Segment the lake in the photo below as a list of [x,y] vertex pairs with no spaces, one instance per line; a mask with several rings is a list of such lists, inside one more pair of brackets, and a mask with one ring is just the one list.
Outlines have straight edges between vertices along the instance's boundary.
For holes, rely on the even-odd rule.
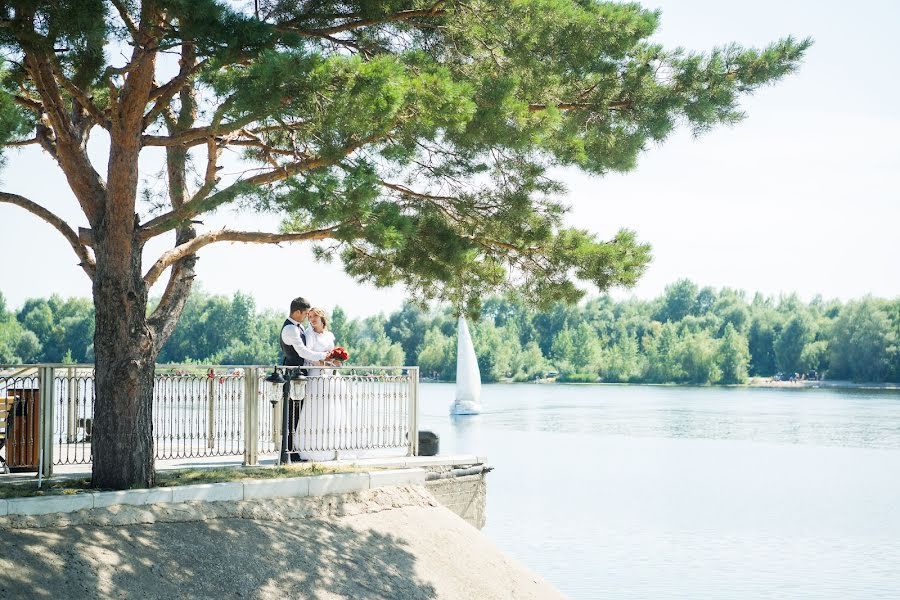
[[900,597],[900,391],[886,391],[591,385],[488,384],[482,388],[483,415],[451,418],[447,410],[455,392],[452,384],[421,384],[421,427],[440,434],[441,453],[469,453],[487,456],[495,470],[488,475],[486,536],[572,598],[805,598],[832,599]]

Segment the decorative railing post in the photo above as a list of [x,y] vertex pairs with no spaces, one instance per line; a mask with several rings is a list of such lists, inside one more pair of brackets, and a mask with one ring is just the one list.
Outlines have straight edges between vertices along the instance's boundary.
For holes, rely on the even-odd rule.
[[216,392],[216,388],[215,383],[217,379],[213,376],[208,376],[208,397],[207,420],[207,448],[215,448],[215,408],[214,403]]
[[245,369],[244,380],[244,466],[258,465],[259,411],[259,371],[254,367]]
[[67,388],[66,386],[67,396],[66,442],[72,444],[75,440],[77,426],[76,403],[76,388],[75,369],[71,368],[67,368]]
[[54,458],[53,445],[53,430],[56,394],[55,375],[55,369],[51,366],[43,366],[38,369],[39,400],[40,404],[39,415],[38,439],[33,441],[38,445],[38,458],[40,473],[42,477],[46,478],[52,476]]
[[409,416],[408,449],[408,456],[416,456],[418,453],[418,393],[419,371],[419,367],[410,367],[407,371],[409,378],[409,389],[408,400],[409,404],[408,408]]

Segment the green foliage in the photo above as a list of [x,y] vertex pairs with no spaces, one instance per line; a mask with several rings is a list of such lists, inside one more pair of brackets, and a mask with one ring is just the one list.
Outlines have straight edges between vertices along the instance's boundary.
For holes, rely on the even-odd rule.
[[680,321],[689,315],[694,314],[698,303],[698,289],[696,285],[688,280],[683,279],[666,287],[662,306],[655,316],[655,319],[661,322],[672,321]]
[[76,298],[64,300],[55,295],[47,299],[28,299],[16,313],[8,312],[0,293],[0,363],[10,364],[44,362],[59,363],[68,358],[75,362],[88,362],[93,359],[94,308],[88,300]]
[[830,359],[830,370],[835,376],[862,381],[883,381],[891,371],[891,359],[897,345],[897,330],[892,328],[891,320],[883,303],[871,298],[848,304],[841,312],[834,325],[831,339],[829,343]]
[[[790,373],[814,370],[830,379],[900,382],[900,300],[888,301],[869,298],[844,305],[818,300],[805,304],[793,296],[776,300],[758,297],[748,304],[742,292],[700,289],[701,307],[677,321],[656,319],[676,288],[692,289],[690,282],[679,282],[658,299],[615,301],[604,295],[577,306],[557,305],[543,312],[509,296],[485,298],[481,318],[468,320],[483,381],[532,381],[553,370],[560,373],[559,381],[578,382],[741,384],[762,364]],[[239,292],[229,298],[197,292],[189,299],[184,316],[160,356],[160,363],[272,364],[280,359],[278,340],[285,314],[278,311],[258,311],[251,296]],[[456,316],[452,307],[429,308],[407,304],[391,314],[351,320],[339,306],[333,310],[329,323],[338,343],[350,351],[352,365],[418,365],[425,378],[453,381],[456,371]],[[0,293],[0,363],[45,362],[90,362],[93,312],[87,300],[53,298],[27,300],[18,311],[10,311]]]
[[[472,2],[295,2],[265,0],[250,6],[213,0],[164,0],[163,48],[176,48],[187,39],[203,67],[190,83],[203,103],[201,113],[224,132],[254,132],[252,139],[240,139],[247,165],[280,174],[259,187],[245,181],[215,189],[202,203],[209,209],[231,201],[282,215],[284,232],[330,229],[335,241],[316,248],[320,259],[340,259],[349,275],[383,287],[403,282],[419,302],[437,298],[474,317],[491,292],[515,291],[539,308],[580,300],[589,284],[601,290],[635,284],[650,260],[650,248],[627,229],[604,241],[587,231],[564,226],[563,184],[550,178],[551,168],[569,164],[596,174],[632,169],[645,149],[666,139],[681,124],[696,132],[740,120],[739,98],[796,70],[811,42],[786,38],[759,50],[730,45],[703,53],[667,49],[650,41],[660,25],[660,13],[631,3],[560,0],[476,0]],[[68,2],[56,3],[45,19],[64,26],[44,41],[76,40],[85,51],[70,57],[92,74],[103,47],[125,43],[128,32],[105,18],[106,3],[92,0],[76,15]],[[418,351],[419,339],[401,336],[406,358]],[[711,310],[706,294],[689,310]],[[677,320],[686,313],[674,305],[666,318]],[[91,92],[100,100],[106,88],[98,84]],[[416,10],[428,11],[411,20],[402,16]]]
[[646,364],[647,359],[640,353],[638,342],[635,336],[626,333],[612,347],[605,351],[603,365],[601,372],[603,381],[617,383],[639,382],[643,380],[647,369]]
[[681,369],[684,374],[684,381],[697,384],[718,382],[721,377],[721,372],[717,360],[718,344],[707,331],[699,333],[686,335],[679,341],[677,358]]
[[754,312],[748,334],[749,348],[751,356],[751,363],[750,374],[757,376],[770,376],[776,373],[776,361],[775,342],[781,330],[782,324],[782,318],[778,313],[766,306],[761,306],[754,304]]
[[721,373],[721,383],[728,384],[741,384],[746,382],[750,357],[747,338],[739,334],[733,323],[728,323],[720,343],[719,356],[719,366]]
[[802,312],[795,315],[789,319],[777,338],[775,344],[776,363],[779,370],[786,373],[800,372],[804,369],[801,358],[805,347],[813,342],[815,338],[812,321],[806,313]]
[[426,377],[447,380],[455,380],[456,339],[444,334],[436,327],[431,327],[425,334],[423,348],[417,359],[422,375]]

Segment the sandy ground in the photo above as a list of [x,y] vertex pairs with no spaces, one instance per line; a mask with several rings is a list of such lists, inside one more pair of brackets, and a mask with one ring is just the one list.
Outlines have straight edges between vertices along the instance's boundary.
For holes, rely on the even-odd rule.
[[865,382],[859,383],[842,380],[811,380],[783,381],[776,381],[771,378],[764,378],[756,377],[749,380],[748,385],[752,387],[795,388],[823,388],[846,389],[873,389],[896,390],[900,389],[900,384],[894,383],[883,383]]
[[540,578],[502,553],[484,535],[442,506],[421,486],[375,489],[357,494],[311,498],[97,509],[65,515],[0,518],[0,598],[281,598],[502,599],[563,598],[561,594]]

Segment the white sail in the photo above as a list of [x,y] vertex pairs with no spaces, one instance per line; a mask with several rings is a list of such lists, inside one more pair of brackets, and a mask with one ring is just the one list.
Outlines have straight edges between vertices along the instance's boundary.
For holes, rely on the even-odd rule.
[[451,414],[479,414],[482,409],[480,402],[481,380],[477,359],[471,337],[464,317],[460,316],[458,323],[458,337],[456,383],[456,397],[451,409]]

